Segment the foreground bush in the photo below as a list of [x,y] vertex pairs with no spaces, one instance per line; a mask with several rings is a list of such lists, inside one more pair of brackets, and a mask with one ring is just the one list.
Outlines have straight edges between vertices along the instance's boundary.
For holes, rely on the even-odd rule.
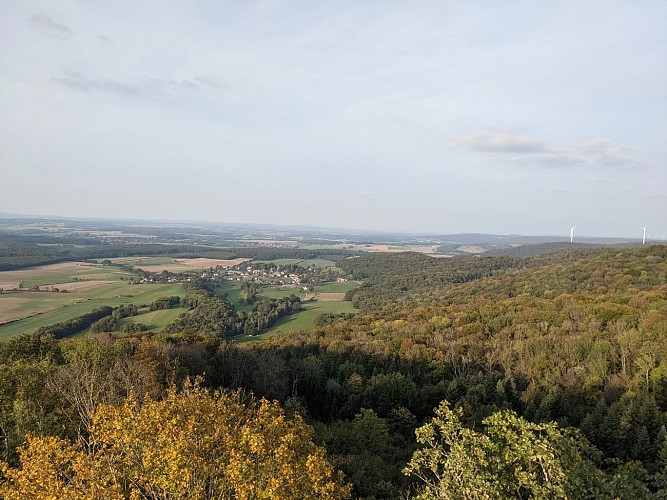
[[172,389],[164,400],[156,401],[148,398],[140,404],[128,398],[121,407],[100,405],[95,413],[89,442],[76,445],[55,437],[31,437],[20,451],[21,467],[16,469],[0,464],[0,497],[8,499],[39,498],[119,498],[184,499],[227,498],[247,499],[262,498],[283,499],[306,498],[336,499],[349,497],[349,489],[324,457],[324,450],[312,442],[312,431],[298,415],[288,421],[278,403],[265,401],[244,403],[239,395],[217,394],[211,396],[203,389],[193,388],[180,395]]

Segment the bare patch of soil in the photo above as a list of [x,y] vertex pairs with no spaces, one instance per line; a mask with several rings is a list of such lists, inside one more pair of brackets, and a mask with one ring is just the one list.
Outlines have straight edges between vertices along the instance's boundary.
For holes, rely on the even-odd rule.
[[70,292],[75,292],[92,289],[101,286],[109,284],[116,283],[114,281],[102,280],[93,280],[89,281],[82,281],[63,283],[59,283],[51,285],[46,285],[39,288],[45,289],[56,288],[62,291],[63,290]]

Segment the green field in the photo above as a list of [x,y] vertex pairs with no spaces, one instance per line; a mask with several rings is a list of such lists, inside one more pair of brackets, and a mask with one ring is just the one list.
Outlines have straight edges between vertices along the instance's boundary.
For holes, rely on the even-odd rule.
[[[353,313],[359,311],[348,301],[330,302],[320,301],[308,302],[303,303],[303,309],[296,313],[278,320],[274,326],[264,333],[256,336],[239,336],[234,338],[232,342],[244,342],[260,340],[281,334],[312,328],[315,324],[316,319],[322,314],[329,313]],[[258,295],[259,300],[271,298],[282,298],[293,294],[303,299],[306,293],[299,287],[262,287]],[[359,287],[359,283],[354,280],[340,283],[330,283],[316,287],[315,292],[326,293],[344,293]],[[238,308],[238,304],[243,295],[240,289],[241,282],[226,282],[223,288],[218,290],[228,292],[228,299]],[[244,310],[252,309],[252,307],[242,303]],[[215,293],[220,293],[217,289]]]
[[[22,289],[16,292],[7,292],[0,294],[0,323],[0,341],[22,333],[32,333],[41,327],[69,320],[102,306],[117,306],[123,304],[148,304],[161,297],[176,295],[184,297],[186,293],[182,284],[130,284],[128,279],[134,275],[114,266],[76,262],[72,262],[11,271],[0,272],[0,283],[22,283]],[[67,293],[28,291],[33,286],[45,287],[49,285],[60,285],[60,288],[75,287]]]
[[[226,281],[222,284],[215,288],[215,294],[221,296],[227,294],[226,298],[234,305],[237,310],[252,310],[253,306],[245,303],[244,294],[241,289],[242,282],[236,281]],[[305,293],[301,287],[288,287],[284,286],[278,287],[263,286],[260,290],[257,297],[258,300],[287,297],[291,295],[295,295],[303,299],[305,297]],[[357,282],[352,281],[341,283],[331,283],[316,287],[314,292],[331,293],[344,293],[360,286]]]
[[[140,305],[146,305],[161,297],[173,295],[185,296],[184,286],[180,284],[129,284],[129,278],[135,275],[112,265],[108,265],[73,262],[0,273],[0,283],[22,283],[21,291],[0,293],[0,323],[0,340],[24,333],[32,333],[41,327],[69,320],[102,306],[116,306],[130,303]],[[329,312],[349,312],[353,310],[350,302],[309,302],[304,305],[304,310],[281,321],[263,336],[308,328],[312,326],[318,315]],[[146,324],[150,331],[158,331],[178,316],[184,309],[174,309],[152,312],[144,311],[140,316],[126,320]],[[217,287],[214,293],[225,296],[239,310],[252,310],[253,306],[245,303],[240,281],[227,280]],[[306,293],[299,287],[262,287],[257,299],[280,298],[294,294],[303,299]],[[342,293],[357,287],[359,283],[357,282],[331,283],[316,287],[316,292],[329,293]],[[281,259],[270,262],[279,263],[296,263],[307,266],[331,267],[336,264],[332,261],[321,259]],[[141,258],[131,257],[113,260],[118,263],[133,264],[138,260],[147,265],[158,265],[170,262],[170,258],[157,257]],[[52,285],[82,287],[65,293],[28,291],[30,287]]]
[[182,313],[187,309],[180,307],[176,308],[163,310],[150,311],[146,308],[142,309],[138,315],[128,318],[124,318],[119,322],[119,326],[132,322],[134,323],[146,325],[148,332],[157,332],[176,319]]
[[80,281],[95,281],[99,280],[120,281],[122,276],[126,280],[134,275],[113,266],[107,266],[92,264],[75,263],[63,269],[58,265],[12,271],[6,271],[0,272],[0,282],[8,282],[17,281],[22,282],[22,288],[28,289],[34,286],[39,286],[50,285]]
[[315,321],[321,314],[330,313],[354,313],[359,311],[353,307],[352,302],[319,302],[307,302],[303,304],[303,310],[299,312],[280,319],[269,330],[262,334],[255,336],[238,336],[233,339],[234,342],[246,342],[259,340],[282,334],[308,329],[315,326]]
[[283,286],[281,287],[263,287],[260,291],[258,295],[259,300],[265,299],[276,298],[282,298],[287,297],[291,295],[295,295],[303,299],[305,297],[305,293],[302,288],[298,287],[287,287]]
[[[238,281],[230,281],[226,280],[220,285],[216,287],[214,291],[216,295],[223,296],[234,305],[237,310],[241,310],[248,311],[253,309],[253,305],[245,303],[245,295],[241,288],[242,282]],[[257,296],[257,300],[286,297],[293,294],[302,298],[306,295],[300,287],[273,287],[263,286],[260,290]]]
[[[303,299],[305,295],[305,293],[301,287],[283,287],[263,287],[258,295],[259,299],[270,298],[282,298],[293,294],[298,296]],[[354,281],[347,281],[349,282],[335,283],[329,283],[315,287],[315,293],[344,293],[350,290],[356,289],[360,286],[358,282]]]
[[120,283],[101,286],[90,290],[65,294],[37,292],[21,292],[17,294],[6,294],[0,295],[0,302],[8,297],[29,298],[28,302],[20,306],[25,309],[43,309],[43,312],[27,318],[0,325],[0,341],[24,333],[32,333],[42,326],[50,325],[69,320],[102,306],[110,306],[114,307],[123,304],[148,304],[161,297],[177,295],[184,298],[185,292],[182,284],[153,284],[131,285],[127,283]]
[[252,305],[245,302],[245,295],[241,289],[242,281],[237,281],[226,280],[215,288],[214,293],[219,296],[224,296],[228,301],[232,303],[237,310],[242,310],[246,311],[254,309]]

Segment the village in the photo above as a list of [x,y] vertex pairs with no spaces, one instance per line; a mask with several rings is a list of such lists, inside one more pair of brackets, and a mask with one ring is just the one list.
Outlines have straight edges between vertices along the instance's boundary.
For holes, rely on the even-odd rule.
[[333,282],[342,283],[349,281],[346,277],[342,276],[339,270],[329,267],[310,266],[306,267],[296,264],[279,264],[268,262],[253,262],[248,261],[229,267],[218,265],[199,272],[172,272],[166,269],[158,273],[150,272],[137,268],[133,269],[140,274],[140,278],[130,278],[129,283],[134,284],[161,283],[189,283],[196,279],[202,279],[218,281],[235,281],[247,283],[253,283],[259,286],[275,286],[299,289],[305,291],[312,291],[315,286]]

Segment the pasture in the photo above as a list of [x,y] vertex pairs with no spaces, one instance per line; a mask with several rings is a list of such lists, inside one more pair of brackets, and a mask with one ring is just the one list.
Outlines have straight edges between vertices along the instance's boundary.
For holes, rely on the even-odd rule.
[[[0,272],[0,283],[22,283],[22,287],[16,291],[4,290],[0,295],[0,341],[22,333],[32,333],[41,327],[69,320],[89,312],[95,308],[107,305],[112,307],[130,303],[139,305],[148,304],[161,297],[172,295],[186,296],[182,284],[149,284],[131,285],[128,279],[134,275],[114,266],[79,262],[69,262],[12,271]],[[37,286],[41,290],[51,290],[53,286],[62,292],[46,291],[33,291]]]
[[[24,269],[0,272],[0,283],[7,285],[11,283],[20,284],[22,289],[29,289],[35,286],[57,286],[58,284],[71,283],[78,281],[103,281],[107,280],[118,281],[123,277],[130,278],[132,274],[115,267],[83,262],[65,262],[54,264]],[[5,291],[16,287],[3,286]]]
[[297,313],[281,318],[266,332],[256,336],[238,336],[233,338],[233,342],[243,342],[254,341],[272,337],[273,336],[308,329],[313,327],[317,318],[321,315],[327,313],[354,313],[359,311],[353,307],[352,302],[330,302],[315,301],[311,302],[304,302],[302,310]]
[[[69,320],[102,306],[115,306],[126,304],[146,305],[161,297],[176,295],[184,297],[186,293],[182,284],[129,284],[129,278],[136,277],[132,272],[112,265],[78,262],[67,262],[19,270],[0,272],[0,288],[4,289],[0,296],[0,341],[24,333],[32,333],[41,327]],[[253,340],[276,334],[310,328],[320,314],[331,312],[354,312],[351,303],[343,301],[344,293],[359,286],[356,281],[324,284],[315,288],[315,301],[305,303],[302,311],[282,319],[265,334],[246,340]],[[171,265],[190,271],[196,270],[199,264],[202,269],[217,265],[233,265],[248,259],[229,261],[217,259],[179,259],[177,263],[169,257],[124,257],[111,262],[145,268],[155,266],[161,270]],[[154,311],[142,310],[139,316],[124,320],[145,324],[149,331],[158,331],[178,316],[184,309]],[[237,310],[252,310],[253,306],[245,303],[240,281],[226,280],[214,290],[217,295],[225,295]],[[303,300],[307,296],[301,287],[275,287],[263,286],[258,293],[258,299],[287,297],[293,293]],[[296,263],[302,266],[334,267],[335,262],[322,259],[279,259],[270,262],[286,264]],[[60,292],[52,291],[56,287]]]
[[[356,288],[361,285],[355,281],[330,283],[315,287],[314,301],[308,300],[303,303],[302,310],[298,312],[280,319],[267,331],[257,336],[238,336],[233,338],[232,342],[244,342],[260,340],[281,334],[312,328],[315,324],[316,319],[322,314],[329,313],[353,313],[357,311],[349,301],[344,301],[345,292]],[[261,288],[258,294],[258,300],[273,298],[282,298],[294,294],[303,300],[307,297],[313,298],[313,292],[307,295],[301,287],[265,287]],[[226,281],[223,285],[216,289],[216,293],[220,295],[227,291],[227,299],[231,301],[238,310],[251,310],[252,306],[244,303],[241,288],[241,282],[233,281]]]
[[186,308],[179,307],[179,308],[151,311],[146,308],[139,309],[139,314],[136,316],[124,318],[119,322],[119,328],[128,323],[144,324],[146,327],[148,332],[157,332],[176,319],[182,313],[186,311]]
[[247,304],[244,299],[245,295],[241,289],[242,282],[238,281],[225,280],[225,281],[214,289],[214,293],[219,296],[224,296],[228,301],[232,303],[237,310],[246,310],[244,311],[252,310],[253,306],[251,304]]

